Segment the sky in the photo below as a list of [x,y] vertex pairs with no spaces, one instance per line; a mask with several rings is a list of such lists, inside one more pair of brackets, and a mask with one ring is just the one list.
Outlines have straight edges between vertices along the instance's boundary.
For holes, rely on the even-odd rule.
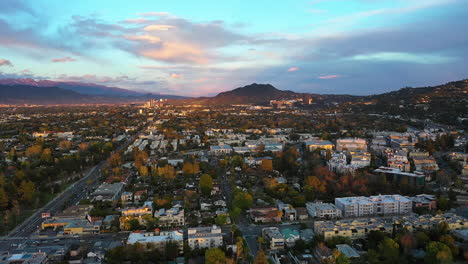
[[468,0],[244,0],[170,0],[78,0],[74,1],[52,0],[0,0],[0,78],[26,78],[84,82],[159,93],[192,96],[209,96],[252,83],[269,83],[282,90],[326,94],[348,94],[363,95],[381,93],[409,86],[416,87],[433,85],[468,78]]

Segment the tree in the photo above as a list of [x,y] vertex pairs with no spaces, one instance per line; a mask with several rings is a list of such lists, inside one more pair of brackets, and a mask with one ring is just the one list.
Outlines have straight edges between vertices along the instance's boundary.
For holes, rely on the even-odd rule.
[[272,171],[273,169],[273,161],[270,159],[262,159],[261,164],[261,168],[266,171]]
[[234,207],[240,208],[241,210],[245,210],[251,207],[253,203],[253,198],[249,193],[241,191],[237,191],[236,193],[235,191],[233,202]]
[[35,185],[33,182],[29,181],[22,181],[18,190],[18,194],[19,193],[22,200],[22,201],[27,202],[31,202],[33,197],[35,193]]
[[337,264],[350,264],[349,258],[345,256],[347,255],[342,254],[339,250],[335,249],[333,252],[333,257],[335,261],[333,261]]
[[419,248],[425,248],[430,241],[430,239],[428,235],[424,232],[420,231],[416,233],[415,238],[416,236],[416,241]]
[[8,196],[5,191],[3,187],[0,187],[0,209],[4,210],[5,209],[8,207],[9,200]]
[[308,176],[305,180],[305,182],[306,186],[317,192],[324,193],[326,192],[326,182],[320,180],[318,177],[314,176]]
[[213,180],[211,176],[207,174],[203,174],[200,178],[200,179],[199,183],[202,194],[206,195],[206,196],[210,195],[214,185]]
[[226,258],[225,254],[221,249],[217,248],[211,248],[205,251],[205,264],[223,264],[226,262]]
[[122,157],[120,153],[115,153],[110,156],[108,162],[109,160],[109,164],[113,167],[116,167],[121,165],[122,163]]
[[268,260],[263,249],[260,249],[257,253],[256,257],[255,258],[255,262],[253,263],[258,264],[268,264]]
[[52,153],[50,148],[45,148],[47,149],[44,149],[42,153],[40,158],[43,162],[47,162],[48,163],[52,162]]
[[448,246],[441,242],[433,241],[434,242],[430,242],[426,248],[426,250],[425,263],[430,264],[447,264],[452,263],[452,261],[453,257],[450,249]]
[[453,256],[457,256],[459,253],[459,249],[457,245],[456,244],[455,240],[452,235],[446,234],[444,235],[442,235],[439,239],[439,241],[443,243],[449,247],[451,251]]
[[382,263],[386,263],[391,264],[400,262],[399,261],[399,245],[392,239],[387,237],[379,244],[378,249],[379,254],[382,260]]
[[64,141],[59,142],[59,148],[62,150],[67,150],[71,148],[72,144],[72,142],[67,140],[62,140]]
[[26,149],[25,155],[29,158],[34,158],[39,156],[42,152],[42,146],[40,145],[34,145]]
[[215,222],[217,226],[218,225],[221,226],[226,224],[227,220],[227,216],[222,214],[220,215],[219,215],[215,218]]

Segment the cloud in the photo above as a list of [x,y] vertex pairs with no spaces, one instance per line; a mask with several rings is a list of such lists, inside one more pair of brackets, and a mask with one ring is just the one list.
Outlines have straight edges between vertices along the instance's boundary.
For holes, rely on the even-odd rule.
[[144,31],[166,31],[175,27],[171,25],[150,25],[143,28]]
[[77,61],[77,60],[71,57],[66,56],[68,57],[58,58],[52,59],[51,61],[55,63],[62,63],[73,62]]
[[300,69],[297,67],[292,67],[290,68],[286,71],[291,72],[298,71]]
[[159,37],[150,35],[124,35],[123,37],[128,40],[137,41],[143,41],[151,44],[160,43],[161,41],[161,39]]
[[341,75],[326,75],[324,76],[320,76],[317,78],[322,79],[332,79],[341,78]]
[[13,64],[11,63],[12,62],[6,59],[0,59],[0,67],[2,66],[6,66],[13,67]]
[[184,77],[180,74],[173,73],[169,76],[174,79],[178,79]]

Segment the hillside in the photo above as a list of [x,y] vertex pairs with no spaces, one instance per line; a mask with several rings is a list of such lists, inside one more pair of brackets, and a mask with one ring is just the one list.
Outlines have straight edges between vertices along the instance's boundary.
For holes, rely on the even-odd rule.
[[458,118],[468,118],[468,80],[462,80],[432,87],[410,88],[403,88],[399,90],[377,95],[367,96],[360,97],[357,102],[349,102],[340,106],[341,110],[344,111],[359,113],[373,113],[400,116],[404,118],[429,119],[436,120],[443,123],[455,124],[459,123]]

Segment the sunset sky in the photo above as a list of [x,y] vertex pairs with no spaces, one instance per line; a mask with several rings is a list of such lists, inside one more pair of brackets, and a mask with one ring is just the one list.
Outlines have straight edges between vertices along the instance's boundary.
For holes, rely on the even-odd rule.
[[406,86],[422,86],[439,84],[468,77],[468,0],[274,0],[218,1],[166,0],[32,0],[28,1],[0,0],[0,78],[27,78],[87,82],[151,92],[195,96],[212,95],[254,82],[272,84],[278,88],[302,92],[321,93],[371,94],[393,90]]

